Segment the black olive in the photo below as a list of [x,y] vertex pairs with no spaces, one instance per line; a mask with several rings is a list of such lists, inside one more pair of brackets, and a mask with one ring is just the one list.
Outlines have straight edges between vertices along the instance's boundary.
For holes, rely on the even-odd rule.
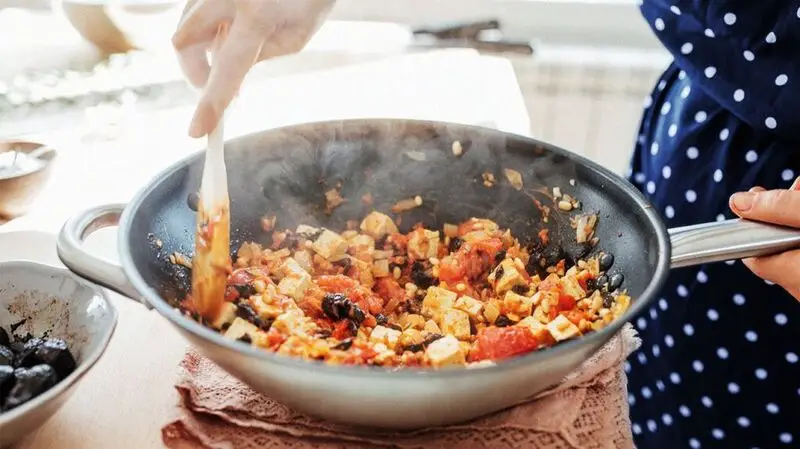
[[342,267],[345,271],[345,272],[350,268],[351,264],[352,263],[350,257],[346,257],[333,262],[332,263],[333,265]]
[[529,290],[528,286],[519,284],[512,286],[512,291],[517,294],[521,295],[525,295],[528,291]]
[[225,324],[224,322],[220,328],[222,332],[226,331],[230,328],[231,324],[226,322]]
[[414,284],[420,288],[426,289],[435,284],[438,281],[426,273],[423,265],[419,262],[415,262],[412,266],[411,273],[411,279]]
[[603,288],[607,286],[609,282],[609,280],[608,276],[604,274],[605,275],[602,275],[597,279],[596,284],[598,288]]
[[332,334],[332,332],[328,329],[322,329],[317,332],[317,337],[324,339],[329,338]]
[[470,331],[471,335],[476,335],[478,331],[475,323],[473,319],[471,318],[469,319],[470,327]]
[[499,315],[495,321],[495,326],[500,327],[505,327],[515,324],[508,317],[504,315]]
[[8,347],[0,344],[0,366],[13,366],[15,358],[15,353]]
[[18,367],[32,367],[41,363],[36,360],[35,353],[36,349],[42,344],[43,340],[39,338],[31,338],[24,343],[22,350],[18,351],[15,366]]
[[606,271],[611,268],[614,262],[614,257],[612,254],[608,253],[603,253],[603,254],[599,259],[599,267],[601,271]]
[[423,344],[412,344],[410,345],[405,347],[404,349],[411,352],[420,352],[424,350],[425,348]]
[[384,315],[380,313],[378,313],[375,317],[378,325],[383,325],[387,323],[388,322],[388,318]]
[[401,332],[403,331],[403,330],[401,326],[397,324],[393,323],[388,323],[384,326]]
[[199,199],[199,194],[195,192],[191,192],[187,197],[187,204],[190,209],[196,212],[198,211]]
[[499,266],[498,266],[495,272],[495,279],[498,280],[502,278],[504,274],[504,269],[502,265],[501,265]]
[[405,302],[405,311],[410,314],[419,314],[421,311],[421,305],[422,301],[419,297],[411,298]]
[[463,243],[463,240],[458,237],[455,237],[451,238],[448,246],[448,250],[452,253],[458,251],[461,247]]
[[14,372],[14,368],[10,366],[6,365],[0,365],[0,409],[2,409],[2,405],[5,401],[8,394],[12,388],[15,382]]
[[388,235],[384,235],[376,240],[375,243],[375,248],[384,248],[389,235],[387,234]]
[[339,320],[348,316],[349,316],[352,303],[346,296],[340,293],[326,293],[322,302],[322,308],[328,317],[334,320]]
[[427,336],[422,344],[427,347],[427,346],[436,341],[442,338],[444,338],[444,336],[440,334],[432,334],[428,336]]
[[526,269],[529,275],[537,275],[543,279],[547,276],[543,257],[540,252],[531,253]]
[[333,349],[339,350],[346,351],[351,347],[353,343],[352,339],[348,338],[340,342],[340,343],[333,347]]
[[588,278],[586,281],[586,287],[588,292],[591,292],[597,289],[597,281],[593,278]]
[[47,365],[42,364],[27,368],[18,368],[14,371],[15,383],[8,395],[3,406],[3,410],[7,411],[21,405],[46,391],[58,382],[58,378],[54,369]]
[[499,263],[503,261],[505,258],[507,253],[506,250],[500,250],[495,256],[495,263]]
[[4,346],[8,346],[10,343],[10,338],[7,332],[1,326],[0,328],[0,345]]
[[245,334],[238,338],[237,341],[240,341],[248,344],[252,343],[252,341],[251,337],[247,334]]
[[608,289],[611,293],[612,292],[616,290],[620,287],[624,280],[624,276],[620,273],[614,273],[609,280]]
[[351,303],[349,312],[348,317],[357,324],[359,325],[363,322],[366,317],[365,314],[358,305]]
[[356,323],[352,320],[346,320],[347,325],[348,329],[350,335],[354,336],[357,334],[358,330],[358,324]]
[[614,303],[615,302],[613,296],[606,292],[601,292],[601,295],[603,299],[603,307],[606,308],[611,308]]
[[47,338],[34,350],[34,357],[38,364],[46,364],[52,367],[56,372],[59,378],[63,379],[73,372],[76,366],[75,359],[69,350],[65,341],[61,339],[51,338]]
[[548,266],[552,266],[556,265],[560,261],[566,259],[565,253],[563,249],[559,246],[551,246],[544,251],[543,256],[545,260],[545,264]]
[[240,285],[233,285],[239,294],[240,298],[248,298],[251,296],[256,294],[255,288],[250,284],[242,284]]
[[253,324],[261,330],[268,331],[271,327],[273,320],[265,320],[261,319],[258,315],[252,308],[249,304],[241,302],[237,304],[237,310],[236,312],[237,316]]

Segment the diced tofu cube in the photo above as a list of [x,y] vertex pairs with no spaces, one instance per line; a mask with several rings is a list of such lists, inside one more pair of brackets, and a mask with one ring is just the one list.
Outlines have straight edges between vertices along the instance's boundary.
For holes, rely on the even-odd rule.
[[400,344],[402,347],[406,347],[417,344],[421,344],[424,340],[424,336],[421,331],[413,328],[408,328],[401,333],[400,340]]
[[389,234],[398,233],[398,228],[397,227],[390,217],[382,213],[374,211],[364,218],[360,225],[360,229],[369,236],[377,240]]
[[377,260],[373,262],[372,267],[372,273],[374,277],[387,277],[391,274],[389,270],[389,259],[380,259],[382,260]]
[[296,300],[300,300],[304,297],[305,293],[309,286],[311,281],[310,276],[306,275],[307,276],[291,276],[283,278],[278,285],[278,291],[279,293],[290,297]]
[[528,316],[532,314],[533,310],[533,299],[531,298],[520,295],[511,291],[507,291],[504,297],[503,303],[505,310],[506,310],[520,316]]
[[349,247],[352,254],[355,254],[371,250],[374,250],[374,239],[368,235],[363,234],[359,234],[354,237],[348,241]]
[[571,296],[576,299],[582,299],[586,294],[575,277],[573,276],[565,276],[560,280],[561,284],[562,291],[567,295]]
[[247,299],[253,309],[261,319],[273,319],[283,313],[283,310],[275,304],[273,304],[268,300],[272,298],[259,295],[254,295]]
[[489,324],[493,324],[499,316],[501,311],[497,303],[493,301],[489,301],[484,307],[483,314]]
[[321,230],[322,229],[302,224],[296,228],[295,233],[300,236],[306,238],[310,238],[320,233]]
[[556,341],[561,341],[580,335],[580,331],[578,327],[564,316],[559,314],[555,319],[546,325],[547,329]]
[[461,310],[467,313],[470,317],[475,318],[479,318],[483,309],[483,303],[476,299],[466,295],[458,298],[454,304],[454,308]]
[[235,320],[236,316],[237,306],[230,302],[225,302],[221,307],[219,313],[217,317],[211,325],[217,329],[222,329],[225,325],[229,325]]
[[416,314],[404,314],[399,319],[399,325],[405,329],[413,328],[414,329],[422,329],[425,324],[425,319],[422,315]]
[[438,367],[457,365],[461,365],[465,363],[465,353],[462,348],[459,341],[452,335],[448,335],[433,342],[426,348],[425,353],[433,366]]
[[491,276],[494,280],[494,289],[498,294],[502,294],[517,285],[524,285],[525,281],[524,277],[519,272],[513,261],[509,259],[505,259],[494,271]]
[[348,246],[347,241],[338,234],[326,229],[319,235],[316,241],[312,245],[312,249],[326,260],[336,260],[346,253]]
[[358,271],[358,279],[361,284],[371,289],[374,284],[374,277],[372,273],[372,264],[359,260],[355,258],[350,258],[352,266],[355,266]]
[[310,273],[313,269],[313,256],[311,252],[306,250],[301,250],[295,252],[293,256],[298,265],[304,270]]
[[384,326],[378,325],[372,331],[370,337],[370,341],[376,343],[383,343],[389,348],[393,349],[397,347],[401,334],[401,332]]
[[285,312],[275,318],[271,328],[286,334],[301,330],[304,316],[302,311],[298,310],[291,310],[286,312]]
[[457,294],[448,290],[438,287],[429,287],[422,304],[422,314],[427,317],[432,317],[437,316],[442,311],[446,309],[452,309],[456,299],[457,299]]
[[293,258],[287,258],[281,265],[278,269],[277,272],[279,276],[284,277],[294,275],[300,276],[303,275],[310,276],[308,272]]
[[251,341],[256,339],[259,329],[253,324],[239,317],[235,318],[230,326],[224,334],[225,337],[230,339],[237,340],[245,336],[250,337]]
[[425,324],[422,331],[432,334],[441,334],[442,332],[438,325],[432,320],[428,320]]
[[417,259],[426,259],[438,256],[439,235],[439,231],[431,231],[424,229],[418,229],[411,233],[408,242],[408,251],[411,256]]
[[311,282],[311,277],[309,273],[302,268],[298,262],[291,258],[289,258],[280,266],[278,271],[283,277],[278,285],[278,293],[288,296],[296,300],[300,300],[304,297],[305,293]]
[[542,306],[536,306],[533,313],[532,317],[541,323],[546,324],[550,321],[547,314],[544,311]]
[[521,320],[517,325],[522,326],[529,328],[534,335],[539,335],[543,331],[547,330],[546,326],[533,317],[529,316]]
[[466,312],[460,310],[452,309],[445,311],[441,318],[440,327],[443,333],[452,335],[461,340],[467,339],[471,336],[469,316]]

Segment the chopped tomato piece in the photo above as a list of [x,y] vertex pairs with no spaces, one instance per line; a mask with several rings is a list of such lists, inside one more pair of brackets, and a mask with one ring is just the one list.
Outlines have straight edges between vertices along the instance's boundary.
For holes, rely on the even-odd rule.
[[537,339],[527,328],[514,326],[500,328],[492,327],[481,329],[478,333],[474,350],[470,354],[471,361],[490,360],[498,360],[507,358],[532,351],[539,347],[541,343]]
[[255,280],[255,276],[251,273],[249,268],[241,268],[236,270],[229,276],[228,280],[228,284],[235,285],[246,285],[251,283]]
[[474,250],[485,252],[489,254],[492,258],[504,247],[501,239],[497,238],[491,238],[487,239],[481,240],[473,243]]
[[439,279],[448,283],[454,283],[463,278],[465,274],[464,268],[457,258],[453,257],[447,257],[439,266]]
[[560,310],[570,310],[574,308],[576,304],[576,299],[568,294],[560,293],[558,306]]
[[542,244],[543,245],[547,245],[549,242],[549,230],[547,229],[543,229],[539,231],[538,236]]
[[581,320],[585,319],[585,314],[583,311],[574,309],[566,312],[562,312],[563,316],[564,314],[568,320],[577,325],[581,322]]
[[341,340],[352,337],[353,335],[351,322],[348,320],[342,320],[337,324],[336,324],[332,333],[332,337]]
[[287,339],[279,332],[273,329],[269,329],[271,330],[267,332],[267,343],[269,347],[275,350]]
[[225,301],[232,302],[236,300],[240,297],[240,295],[238,291],[234,286],[230,285],[229,284],[226,288],[225,293]]

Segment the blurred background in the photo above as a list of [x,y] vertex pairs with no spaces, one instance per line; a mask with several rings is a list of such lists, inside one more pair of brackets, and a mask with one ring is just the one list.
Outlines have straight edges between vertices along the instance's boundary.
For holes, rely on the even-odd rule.
[[[436,48],[469,47],[511,61],[527,108],[531,135],[591,157],[618,171],[623,171],[636,134],[642,101],[669,60],[639,14],[636,0],[338,0],[333,16],[303,53],[259,66],[250,78],[312,72]],[[191,104],[197,98],[181,78],[169,41],[183,6],[182,0],[0,0],[0,136],[31,134],[45,129],[95,121],[106,124],[127,114]],[[440,33],[415,34],[420,28]]]

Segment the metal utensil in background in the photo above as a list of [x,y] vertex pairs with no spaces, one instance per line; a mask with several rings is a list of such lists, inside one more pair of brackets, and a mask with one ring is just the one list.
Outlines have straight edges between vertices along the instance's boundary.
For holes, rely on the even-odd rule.
[[482,52],[495,53],[512,53],[530,55],[534,53],[533,45],[529,42],[511,41],[505,39],[501,29],[501,23],[497,20],[492,19],[473,22],[448,24],[432,27],[422,27],[412,31],[414,38],[413,46],[420,47],[473,48]]

